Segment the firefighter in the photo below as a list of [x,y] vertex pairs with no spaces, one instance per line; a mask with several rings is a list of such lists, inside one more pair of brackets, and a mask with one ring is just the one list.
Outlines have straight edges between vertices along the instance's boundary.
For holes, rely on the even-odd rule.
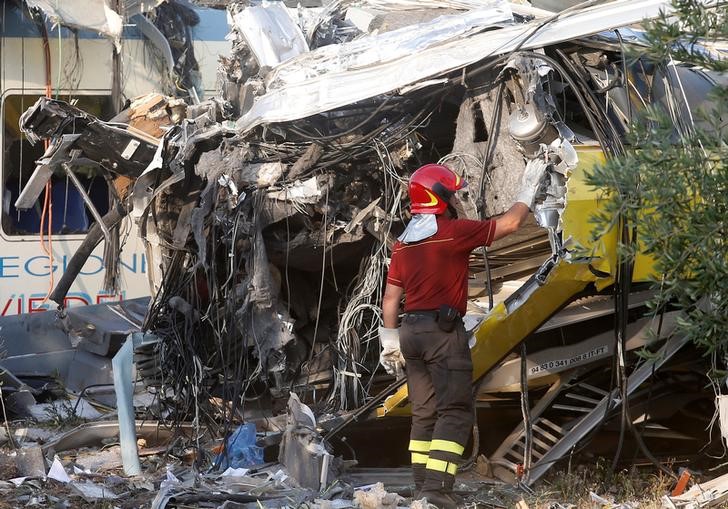
[[[412,219],[393,247],[383,303],[383,326],[379,330],[382,347],[380,361],[388,373],[400,376],[405,369],[412,410],[412,423],[409,446],[415,483],[415,498],[426,497],[429,502],[441,508],[457,507],[459,501],[452,492],[455,476],[473,424],[472,364],[468,342],[462,319],[466,311],[469,252],[516,231],[528,216],[547,164],[541,157],[528,163],[516,201],[506,213],[492,220],[477,221],[457,218],[450,199],[467,184],[459,176],[445,166],[434,164],[425,165],[412,174],[409,183]],[[399,305],[404,294],[405,300],[402,322],[398,329]]]

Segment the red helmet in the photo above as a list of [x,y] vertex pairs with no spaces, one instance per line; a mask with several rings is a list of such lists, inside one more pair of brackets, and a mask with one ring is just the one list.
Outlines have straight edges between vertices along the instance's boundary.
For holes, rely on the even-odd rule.
[[428,164],[419,168],[411,175],[408,190],[411,202],[410,209],[412,214],[426,213],[431,214],[442,214],[447,208],[448,202],[454,193],[465,186],[466,182],[451,170],[445,166],[437,164]]

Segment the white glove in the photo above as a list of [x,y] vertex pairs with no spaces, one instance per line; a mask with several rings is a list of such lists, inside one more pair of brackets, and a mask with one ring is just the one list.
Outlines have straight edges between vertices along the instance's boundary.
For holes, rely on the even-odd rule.
[[530,160],[527,165],[523,174],[521,184],[521,188],[515,200],[525,204],[533,211],[534,200],[540,186],[542,179],[549,164],[542,159],[542,155],[534,159]]
[[399,328],[387,328],[379,326],[379,335],[382,348],[379,361],[389,375],[396,375],[398,379],[403,373],[405,362],[400,350],[399,337]]

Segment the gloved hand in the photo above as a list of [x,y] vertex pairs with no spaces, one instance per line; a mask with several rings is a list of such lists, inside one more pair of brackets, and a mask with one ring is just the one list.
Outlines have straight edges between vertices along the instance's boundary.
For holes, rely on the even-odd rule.
[[545,172],[549,165],[540,155],[535,159],[533,159],[528,162],[522,177],[521,188],[516,198],[516,201],[524,203],[533,211],[534,201]]
[[379,335],[382,348],[379,361],[381,365],[385,368],[386,372],[399,378],[403,373],[405,362],[400,350],[399,337],[399,328],[387,328],[379,326]]

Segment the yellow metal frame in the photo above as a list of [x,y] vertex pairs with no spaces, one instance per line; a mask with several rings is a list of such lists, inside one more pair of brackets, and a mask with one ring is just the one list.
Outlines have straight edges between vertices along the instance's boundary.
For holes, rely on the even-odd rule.
[[[570,301],[596,279],[586,263],[568,263],[558,260],[541,283],[535,276],[516,293],[504,302],[497,305],[485,318],[475,333],[476,342],[471,351],[473,362],[473,380],[479,379],[502,360],[514,347],[535,330],[555,312]],[[406,403],[408,394],[407,387],[403,386],[393,395],[389,397],[377,411],[377,416],[402,414],[395,409]]]
[[[599,147],[583,146],[578,148],[579,163],[569,176],[567,187],[566,206],[562,215],[563,239],[570,239],[576,254],[585,254],[590,258],[589,262],[594,269],[602,273],[610,274],[611,277],[600,278],[596,285],[600,290],[613,284],[618,262],[616,246],[617,247],[618,232],[616,228],[602,234],[597,240],[593,239],[595,226],[592,219],[609,196],[604,192],[596,190],[585,182],[585,175],[596,165],[605,163],[604,153]],[[636,258],[633,274],[633,282],[648,282],[654,274],[654,258],[641,252]]]

